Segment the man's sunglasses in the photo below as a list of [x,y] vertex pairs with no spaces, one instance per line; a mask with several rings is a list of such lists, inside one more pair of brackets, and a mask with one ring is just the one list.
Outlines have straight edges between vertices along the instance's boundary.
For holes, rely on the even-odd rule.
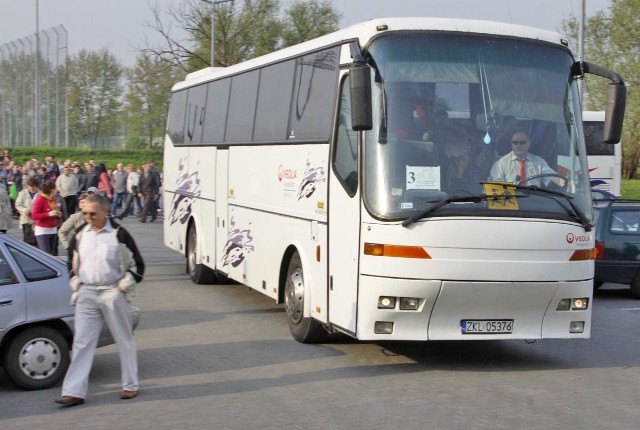
[[529,141],[527,140],[512,140],[511,143],[515,145],[525,145],[529,143]]
[[95,212],[82,212],[83,216],[96,216],[97,213]]

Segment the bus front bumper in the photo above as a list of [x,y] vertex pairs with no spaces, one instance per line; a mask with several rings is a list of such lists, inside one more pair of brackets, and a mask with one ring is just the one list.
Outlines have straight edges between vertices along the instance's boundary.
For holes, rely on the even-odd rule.
[[[423,280],[379,277],[363,275],[360,277],[357,322],[357,337],[361,340],[447,340],[585,338],[590,338],[593,280],[566,282],[484,282]],[[572,309],[573,303],[586,304],[586,309]],[[571,306],[566,309],[567,298]]]

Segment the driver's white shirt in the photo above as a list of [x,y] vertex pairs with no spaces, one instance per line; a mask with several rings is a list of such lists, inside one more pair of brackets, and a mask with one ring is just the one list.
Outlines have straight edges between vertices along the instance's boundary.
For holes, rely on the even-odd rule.
[[[517,179],[520,175],[520,163],[515,153],[512,151],[507,154],[496,161],[493,166],[490,173],[490,181],[516,183]],[[557,174],[547,163],[543,158],[529,153],[526,156],[525,169],[527,178],[542,174]],[[536,179],[528,182],[528,185],[540,185],[541,179]],[[548,177],[542,179],[547,185],[552,178]],[[520,181],[524,181],[526,178],[519,178]]]

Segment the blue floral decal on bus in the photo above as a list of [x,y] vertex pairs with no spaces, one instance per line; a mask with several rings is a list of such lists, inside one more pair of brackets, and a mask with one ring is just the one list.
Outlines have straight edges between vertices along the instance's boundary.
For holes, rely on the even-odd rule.
[[228,235],[228,240],[224,248],[222,260],[224,266],[230,265],[236,268],[244,259],[246,254],[247,254],[254,250],[254,246],[252,245],[253,237],[250,229],[241,230],[237,226],[232,216],[230,223],[230,229]]
[[186,157],[179,160],[178,171],[178,175],[176,181],[176,191],[171,200],[169,217],[171,226],[177,222],[184,224],[189,220],[192,211],[193,197],[200,196],[201,192],[200,187],[199,171],[189,173],[186,167]]
[[309,198],[313,195],[317,188],[317,185],[325,181],[326,180],[324,167],[312,167],[310,160],[307,160],[305,172],[304,172],[298,191],[297,196],[299,200],[303,198]]

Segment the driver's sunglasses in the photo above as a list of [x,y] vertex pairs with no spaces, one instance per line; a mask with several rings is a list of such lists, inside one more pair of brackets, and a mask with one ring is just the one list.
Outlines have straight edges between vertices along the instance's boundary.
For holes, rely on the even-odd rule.
[[515,145],[525,145],[529,143],[529,141],[527,140],[512,140],[511,143]]

